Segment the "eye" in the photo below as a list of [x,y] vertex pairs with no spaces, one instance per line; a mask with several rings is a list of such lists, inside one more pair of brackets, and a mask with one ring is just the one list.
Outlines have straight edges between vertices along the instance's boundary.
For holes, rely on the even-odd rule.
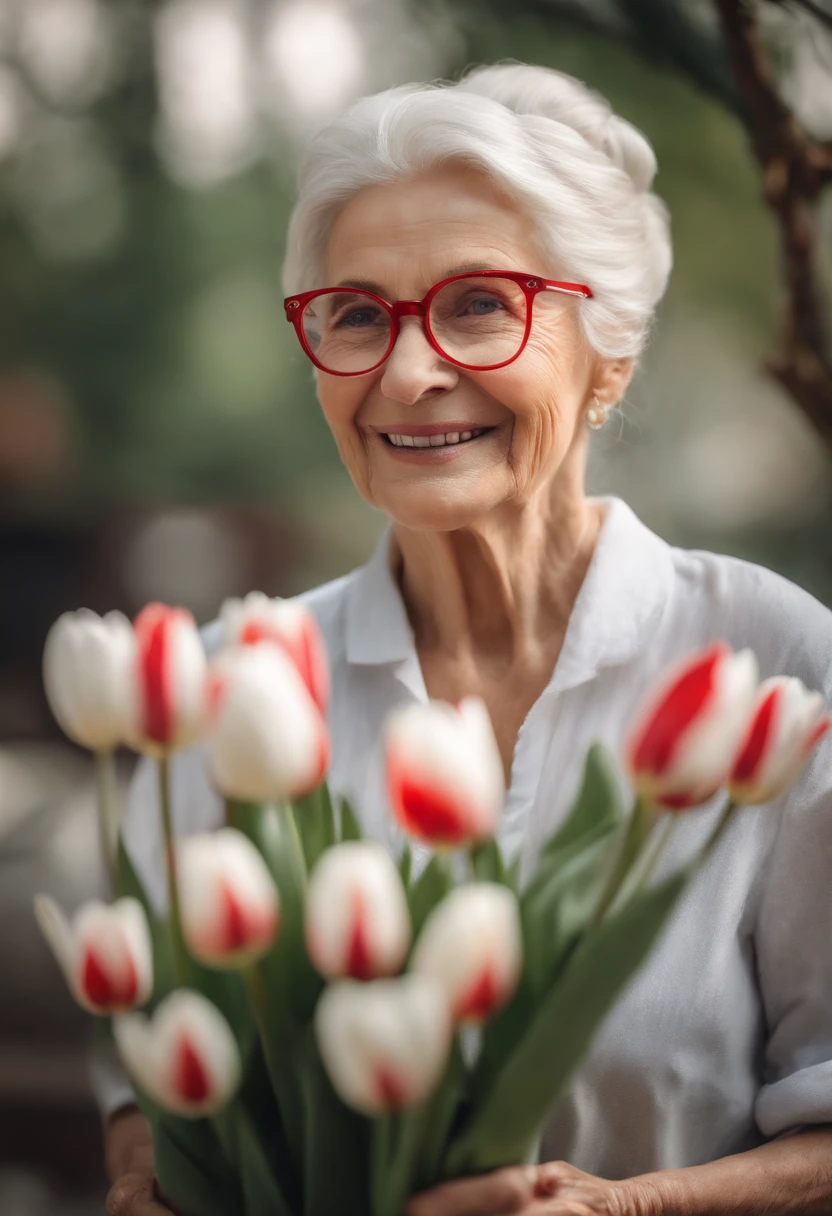
[[467,306],[473,310],[474,315],[487,315],[499,308],[505,307],[499,299],[488,297],[480,297],[469,301]]
[[363,328],[379,319],[379,310],[371,306],[363,305],[345,309],[337,316],[333,318],[334,325],[338,328]]

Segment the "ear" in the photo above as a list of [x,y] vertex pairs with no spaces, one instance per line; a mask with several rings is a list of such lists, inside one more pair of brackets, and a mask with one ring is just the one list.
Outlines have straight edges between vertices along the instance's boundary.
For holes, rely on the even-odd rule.
[[590,387],[590,394],[595,397],[600,405],[613,407],[618,404],[623,397],[632,377],[636,360],[632,357],[612,359],[599,359]]

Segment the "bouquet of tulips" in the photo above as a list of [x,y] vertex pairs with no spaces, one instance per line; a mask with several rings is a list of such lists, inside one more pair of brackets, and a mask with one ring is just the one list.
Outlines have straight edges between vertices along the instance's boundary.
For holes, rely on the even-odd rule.
[[[622,749],[634,792],[626,799],[610,757],[597,745],[589,749],[577,801],[540,854],[536,871],[523,885],[495,841],[504,791],[503,768],[486,708],[479,699],[411,705],[390,715],[384,737],[390,810],[406,834],[433,850],[418,876],[409,844],[397,862],[378,844],[362,838],[354,808],[328,790],[328,666],[315,620],[301,605],[255,594],[222,608],[223,644],[209,662],[190,614],[154,603],[132,623],[119,614],[67,613],[55,623],[46,642],[43,671],[50,704],[65,733],[97,755],[102,850],[109,869],[113,903],[89,902],[69,920],[46,894],[36,897],[36,914],[77,1000],[111,1032],[153,1131],[157,1172],[167,1201],[184,1216],[332,1216],[337,1212],[399,1216],[409,1195],[444,1179],[535,1159],[543,1123],[618,994],[647,956],[690,877],[710,852],[741,803],[767,803],[787,788],[830,723],[819,696],[786,676],[759,683],[755,657],[717,642],[668,671],[642,704]],[[121,841],[112,770],[113,750],[123,744],[156,759],[169,897],[164,917],[154,912]],[[226,825],[211,833],[173,839],[169,764],[173,752],[198,743],[226,809]],[[677,871],[657,882],[653,870],[675,821],[724,789],[726,802],[703,849]]]

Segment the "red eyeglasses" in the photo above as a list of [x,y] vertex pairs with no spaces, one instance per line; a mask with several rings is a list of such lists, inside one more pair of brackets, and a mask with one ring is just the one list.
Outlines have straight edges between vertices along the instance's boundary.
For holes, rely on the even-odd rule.
[[287,297],[284,302],[287,319],[293,324],[302,348],[317,368],[332,375],[347,376],[367,374],[380,366],[390,353],[398,337],[401,316],[421,316],[428,341],[442,358],[467,370],[492,370],[509,364],[522,353],[531,331],[533,303],[553,300],[558,293],[590,299],[594,294],[586,285],[545,279],[513,271],[486,270],[452,276],[433,285],[421,301],[399,301],[392,303],[371,292],[350,287],[324,288]]

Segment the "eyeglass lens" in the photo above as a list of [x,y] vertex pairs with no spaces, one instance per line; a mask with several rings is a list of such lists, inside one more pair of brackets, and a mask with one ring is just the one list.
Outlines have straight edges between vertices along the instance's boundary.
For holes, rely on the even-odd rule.
[[[469,276],[447,284],[433,297],[429,312],[429,324],[435,340],[444,354],[464,364],[484,368],[507,361],[517,354],[522,344],[526,325],[526,298],[520,286],[511,279]],[[310,301],[303,314],[303,326],[307,344],[323,367],[330,371],[359,373],[370,370],[382,360],[390,346],[391,318],[387,310],[365,292],[340,292],[324,293]]]

